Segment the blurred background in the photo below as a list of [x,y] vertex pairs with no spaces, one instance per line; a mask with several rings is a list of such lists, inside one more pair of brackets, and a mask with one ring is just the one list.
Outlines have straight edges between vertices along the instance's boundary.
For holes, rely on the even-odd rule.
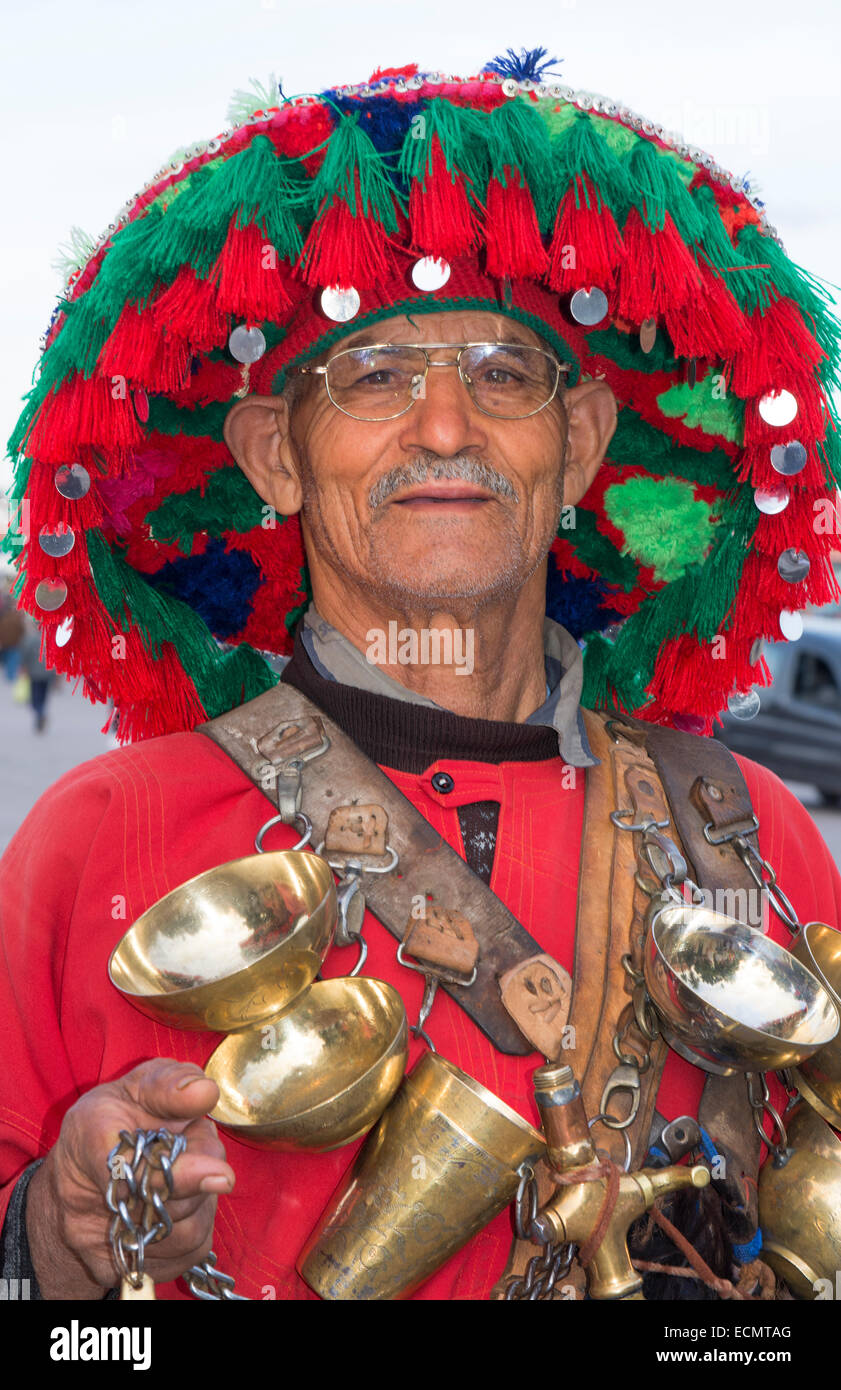
[[[744,0],[711,0],[701,9],[652,0],[517,0],[425,0],[388,8],[329,0],[293,6],[284,0],[148,0],[143,3],[32,0],[25,6],[2,0],[5,61],[0,93],[7,188],[6,213],[0,224],[0,284],[4,301],[0,345],[0,431],[8,439],[29,386],[42,335],[64,283],[52,263],[77,226],[95,240],[122,206],[179,147],[224,129],[229,98],[239,89],[277,77],[287,96],[366,79],[376,67],[417,62],[421,67],[468,75],[509,47],[546,47],[562,82],[609,96],[684,136],[736,174],[750,174],[791,257],[834,287],[841,283],[841,104],[838,97],[837,59],[841,14],[836,0],[767,0],[761,8]],[[766,649],[776,678],[753,721],[726,720],[724,738],[780,773],[809,807],[838,860],[841,853],[841,613],[807,616],[801,638]],[[107,706],[92,706],[65,684],[51,686],[37,658],[37,640],[8,612],[0,611],[0,852],[41,793],[70,767],[113,746]],[[0,459],[0,532],[6,527],[10,464]],[[0,609],[10,573],[0,568]]]

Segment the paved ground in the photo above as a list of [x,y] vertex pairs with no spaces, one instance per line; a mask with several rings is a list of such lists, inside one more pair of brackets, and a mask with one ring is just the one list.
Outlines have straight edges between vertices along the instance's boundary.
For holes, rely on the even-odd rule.
[[108,706],[90,704],[80,693],[73,694],[71,685],[63,683],[55,687],[48,698],[46,730],[39,734],[33,730],[34,718],[30,707],[16,705],[12,698],[12,687],[0,670],[0,853],[5,848],[17,828],[42,794],[61,776],[75,766],[116,746],[116,740],[99,732],[108,717]]
[[[10,686],[0,672],[0,853],[5,848],[18,826],[41,795],[62,775],[74,766],[116,746],[116,740],[99,732],[109,713],[104,705],[93,706],[78,693],[73,695],[70,685],[62,684],[50,696],[47,728],[43,734],[34,733],[32,711],[13,703]],[[812,814],[836,861],[841,865],[841,812],[820,807],[817,795],[811,787],[791,784],[793,790]]]

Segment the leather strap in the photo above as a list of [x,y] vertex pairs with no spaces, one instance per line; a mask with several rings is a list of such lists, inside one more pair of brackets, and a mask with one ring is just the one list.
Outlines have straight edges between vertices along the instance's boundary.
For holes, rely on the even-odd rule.
[[[267,775],[267,764],[281,764],[296,753],[306,758],[301,808],[314,824],[313,845],[325,839],[331,808],[356,802],[366,806],[388,808],[388,842],[400,858],[396,873],[365,876],[364,889],[367,905],[397,941],[402,941],[415,901],[433,901],[444,910],[454,910],[466,917],[480,945],[476,981],[470,988],[445,981],[441,984],[501,1052],[524,1056],[534,1051],[502,1003],[499,980],[512,966],[543,954],[540,945],[372,761],[368,759],[331,719],[298,690],[282,682],[255,699],[198,727],[196,731],[214,740],[276,807],[276,784],[289,796],[286,781]],[[315,756],[321,731],[329,741],[329,750]]]

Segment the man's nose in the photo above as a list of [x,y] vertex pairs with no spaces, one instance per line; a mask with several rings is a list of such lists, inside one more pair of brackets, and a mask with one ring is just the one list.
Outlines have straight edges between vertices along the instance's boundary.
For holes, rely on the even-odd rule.
[[470,447],[484,448],[488,443],[484,416],[479,412],[459,374],[456,364],[446,360],[442,362],[431,362],[425,379],[419,378],[413,390],[414,403],[402,420],[401,442],[407,450],[424,449],[442,456],[453,456]]

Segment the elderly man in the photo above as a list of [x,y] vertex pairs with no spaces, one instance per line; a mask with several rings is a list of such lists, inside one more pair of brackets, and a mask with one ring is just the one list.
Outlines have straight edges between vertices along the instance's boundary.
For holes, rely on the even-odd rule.
[[[41,549],[28,541],[25,601],[40,608],[55,665],[85,676],[90,695],[114,698],[131,745],[90,762],[54,786],[18,832],[0,867],[5,946],[2,1126],[5,1272],[35,1280],[43,1298],[99,1299],[118,1282],[108,1231],[108,1156],[122,1131],[166,1129],[188,1141],[172,1169],[171,1232],[147,1247],[144,1264],[163,1298],[188,1296],[180,1277],[211,1249],[245,1297],[314,1298],[295,1263],[356,1147],[311,1154],[253,1148],[210,1121],[219,1087],[202,1072],[220,1034],[172,1027],[133,1007],[106,977],[108,958],[133,920],[188,878],[252,852],[301,844],[301,820],[348,861],[327,817],[359,807],[357,821],[401,839],[398,870],[361,876],[370,907],[326,955],[321,978],[346,977],[364,940],[365,975],[397,988],[413,1026],[410,1067],[432,1038],[439,1053],[533,1123],[530,1076],[543,1057],[571,1064],[610,1158],[653,1162],[669,1122],[689,1116],[696,1138],[667,1156],[705,1151],[715,1187],[674,1218],[703,1252],[708,1277],[678,1280],[679,1296],[708,1296],[758,1256],[752,1104],[779,1148],[780,1081],[748,1091],[743,1074],[706,1076],[697,1056],[643,1026],[621,959],[642,982],[641,902],[634,875],[641,830],[669,825],[650,867],[681,879],[678,831],[701,890],[739,893],[747,882],[732,839],[779,878],[784,913],[841,924],[841,878],[804,810],[770,774],[700,738],[724,703],[763,676],[752,646],[786,609],[833,594],[822,543],[801,518],[826,487],[814,455],[822,436],[815,375],[823,355],[796,307],[799,282],[747,196],[606,102],[600,117],[511,62],[466,83],[405,69],[261,115],[153,182],[107,250],[83,270],[45,357],[46,381],[18,436]],[[511,1251],[511,1217],[503,1210],[416,1290],[416,1298],[480,1298],[515,1291],[537,1244]],[[402,825],[432,826],[429,853],[454,849],[435,880],[442,957],[411,938],[413,889],[425,882]],[[285,762],[265,750],[314,717],[325,742]],[[791,933],[757,891],[758,928],[784,944]],[[682,1250],[631,1243],[642,1261],[686,1266]],[[772,416],[794,396],[801,439]],[[469,955],[460,975],[444,969],[454,938]],[[648,1296],[676,1296],[661,1276],[646,1279]],[[802,497],[779,481],[802,472]],[[784,328],[802,351],[787,360]],[[706,851],[703,826],[724,832]],[[383,787],[372,810],[361,789]],[[771,528],[788,505],[791,528]],[[357,755],[344,774],[337,749]]]

